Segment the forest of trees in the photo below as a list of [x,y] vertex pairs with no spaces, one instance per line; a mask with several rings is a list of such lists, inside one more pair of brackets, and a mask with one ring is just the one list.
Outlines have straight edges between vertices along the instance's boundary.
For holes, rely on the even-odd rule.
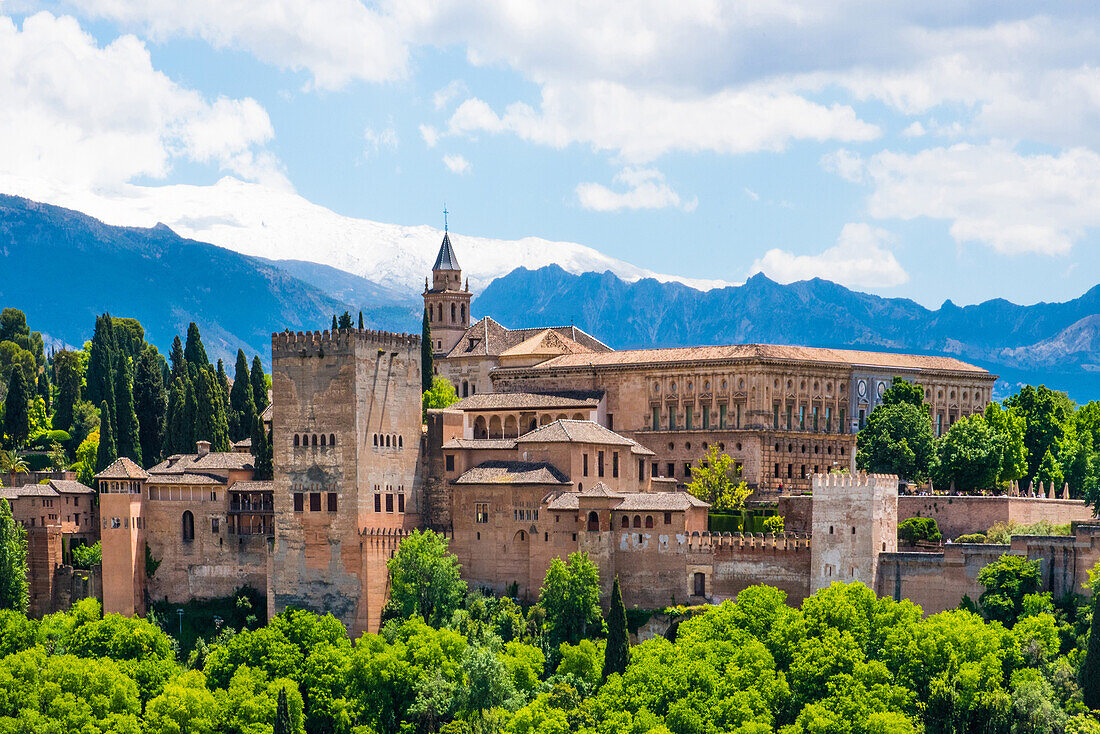
[[228,451],[231,443],[251,437],[258,479],[271,477],[270,442],[259,416],[267,406],[269,381],[257,354],[250,361],[239,349],[231,382],[222,361],[210,363],[197,326],[191,322],[184,342],[177,336],[166,359],[144,338],[144,329],[138,321],[104,314],[96,318],[92,339],[79,351],[62,350],[46,355],[41,334],[31,331],[22,312],[9,308],[0,312],[0,391],[2,399],[2,447],[6,472],[30,469],[73,469],[83,483],[90,484],[93,475],[122,455],[147,468],[176,453],[194,453],[196,440],[209,440],[213,451]]
[[616,581],[606,615],[600,612],[599,570],[584,553],[553,561],[535,604],[527,606],[467,589],[445,539],[429,532],[414,534],[389,563],[394,594],[381,632],[352,640],[336,618],[290,609],[263,626],[227,624],[182,652],[170,634],[176,621],[101,617],[98,601],[88,600],[36,622],[15,611],[0,611],[0,733],[122,732],[214,734],[435,734],[590,732],[594,734],[824,733],[855,734],[1100,734],[1100,640],[1090,602],[1077,595],[1055,600],[1040,592],[1039,563],[1006,555],[981,572],[985,593],[960,609],[926,617],[910,602],[881,599],[859,584],[833,584],[794,608],[778,589],[759,585],[718,606],[664,610],[672,625],[666,635],[630,647],[628,621],[642,625],[651,615],[627,612]]

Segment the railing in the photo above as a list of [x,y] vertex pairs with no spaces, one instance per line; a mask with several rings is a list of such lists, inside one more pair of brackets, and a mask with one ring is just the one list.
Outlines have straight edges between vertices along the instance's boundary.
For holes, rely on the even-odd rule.
[[231,501],[229,511],[235,513],[274,513],[273,500],[266,500],[262,501]]

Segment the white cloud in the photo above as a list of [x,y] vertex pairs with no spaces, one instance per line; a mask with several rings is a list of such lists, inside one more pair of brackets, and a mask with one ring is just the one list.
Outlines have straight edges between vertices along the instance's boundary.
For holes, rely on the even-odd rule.
[[440,136],[435,127],[425,124],[421,124],[418,128],[421,135],[426,145],[430,148],[435,146]]
[[914,121],[901,132],[903,137],[912,138],[923,137],[926,133],[926,129],[920,121]]
[[725,91],[703,97],[684,97],[632,89],[618,83],[596,82],[578,85],[544,84],[539,111],[523,103],[512,104],[499,116],[484,100],[469,98],[456,109],[449,122],[449,133],[470,135],[480,132],[498,133],[509,132],[531,142],[562,148],[574,143],[588,144],[597,150],[616,152],[629,162],[645,163],[672,151],[736,154],[766,150],[779,151],[795,140],[818,140],[865,141],[879,137],[880,129],[859,119],[853,109],[842,104],[822,105],[793,94],[776,94],[761,90]]
[[444,154],[443,161],[446,167],[453,173],[459,175],[463,175],[469,173],[471,169],[471,164],[460,154]]
[[825,169],[838,175],[843,179],[853,182],[858,182],[862,180],[863,170],[863,160],[859,155],[845,149],[841,149],[822,156],[821,163]]
[[314,86],[324,89],[339,89],[352,80],[387,81],[404,77],[409,52],[404,35],[396,18],[367,7],[357,0],[281,0],[275,4],[241,0],[79,0],[78,10],[89,17],[113,19],[127,26],[140,29],[150,37],[159,40],[175,37],[199,38],[215,47],[245,50],[263,62],[280,68],[309,72]]
[[581,207],[594,211],[611,212],[626,209],[634,210],[647,209],[677,208],[687,212],[695,211],[698,201],[694,198],[689,201],[682,201],[681,196],[666,183],[664,175],[658,170],[651,168],[635,168],[627,167],[614,176],[614,181],[627,187],[627,191],[617,192],[597,183],[581,183],[575,188]]
[[447,106],[455,99],[460,96],[468,96],[469,90],[463,81],[455,79],[442,88],[436,91],[433,95],[433,104],[436,111],[441,110]]
[[867,203],[869,215],[880,219],[928,217],[950,221],[950,233],[958,243],[980,242],[1003,254],[1035,253],[1051,255],[1067,254],[1088,228],[1100,227],[1100,154],[1080,147],[1057,154],[1023,155],[1005,143],[994,143],[987,145],[960,144],[907,154],[885,151],[859,163],[863,177],[873,188]]
[[836,244],[816,255],[798,255],[782,249],[771,249],[751,265],[750,273],[762,272],[777,282],[787,283],[819,277],[853,288],[875,289],[892,287],[908,282],[909,277],[890,249],[894,239],[887,230],[861,223],[848,223],[843,228]]
[[58,186],[78,186],[90,189],[118,186],[137,177],[165,178],[180,159],[205,164],[272,185],[289,187],[276,158],[263,147],[275,134],[265,109],[253,99],[219,98],[209,102],[198,92],[182,87],[154,68],[146,46],[133,36],[124,36],[101,48],[73,19],[42,12],[25,19],[21,29],[9,18],[0,17],[0,173],[6,189],[34,196]]
[[371,152],[376,152],[382,148],[387,148],[391,150],[397,149],[399,142],[398,136],[391,120],[387,127],[379,131],[377,131],[369,126],[364,129],[364,137],[367,147],[365,152],[368,156]]
[[760,201],[760,196],[756,192],[747,187],[744,187],[744,191],[747,196],[753,201]]

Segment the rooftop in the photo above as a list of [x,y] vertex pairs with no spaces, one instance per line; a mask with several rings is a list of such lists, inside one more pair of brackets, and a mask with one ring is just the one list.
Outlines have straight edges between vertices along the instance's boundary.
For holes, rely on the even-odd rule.
[[152,485],[162,485],[166,484],[175,485],[220,485],[225,482],[205,474],[185,473],[171,473],[157,474],[155,473],[150,475],[148,482]]
[[464,449],[486,449],[507,450],[515,448],[516,444],[516,439],[473,439],[457,438],[444,443],[442,448],[451,450]]
[[516,443],[558,443],[562,442],[585,443],[630,446],[635,446],[636,442],[618,434],[592,421],[573,420],[559,419],[538,428],[515,439]]
[[94,494],[96,490],[76,480],[52,479],[47,484],[60,493],[71,494]]
[[0,499],[14,500],[23,497],[54,497],[58,496],[58,492],[48,485],[34,484],[30,484],[19,487],[0,487]]
[[[604,352],[610,352],[611,348],[575,326],[508,329],[488,316],[470,326],[456,344],[446,356],[450,358],[466,356],[498,356],[549,330],[564,339],[556,353],[572,353],[580,349],[584,354]],[[532,344],[532,353],[541,353],[541,349]]]
[[170,456],[164,461],[147,470],[152,475],[177,474],[192,472],[237,470],[253,469],[254,459],[250,453],[234,452],[211,452],[203,455],[195,454],[178,454]]
[[274,488],[274,481],[264,481],[255,480],[251,481],[237,481],[228,488],[234,492],[271,492]]
[[458,262],[449,238],[449,233],[445,232],[437,258],[432,268],[434,270],[462,270]]
[[901,354],[856,350],[810,347],[757,344],[683,347],[615,351],[587,354],[563,354],[527,369],[544,370],[576,367],[638,365],[675,362],[781,360],[896,369],[924,369],[987,374],[986,370],[951,357]]
[[589,409],[597,407],[603,395],[603,391],[571,391],[555,393],[529,393],[525,392],[507,393],[482,393],[465,398],[451,405],[449,409],[468,411],[479,410],[494,410],[509,409],[513,410],[554,408],[573,409]]
[[628,512],[642,512],[685,511],[693,507],[708,508],[708,504],[685,492],[678,491],[639,493],[615,493],[605,489],[603,491],[563,492],[548,503],[547,508],[551,510],[577,510],[580,506],[579,500],[581,496],[608,497],[612,502],[610,510]]
[[126,457],[120,457],[101,472],[97,473],[94,478],[98,480],[101,479],[148,479],[148,473],[130,459]]
[[535,484],[542,485],[555,484],[569,484],[568,478],[547,462],[496,461],[488,461],[466,471],[452,483],[456,484]]

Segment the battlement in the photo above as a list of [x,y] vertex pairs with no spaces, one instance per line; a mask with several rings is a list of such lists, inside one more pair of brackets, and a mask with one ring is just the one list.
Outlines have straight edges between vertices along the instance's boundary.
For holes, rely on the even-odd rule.
[[334,331],[327,330],[321,331],[295,332],[285,331],[272,334],[272,357],[300,355],[304,352],[309,356],[318,355],[327,349],[332,352],[350,350],[356,343],[383,350],[395,348],[420,348],[420,335],[391,332],[380,330],[339,329]]
[[798,552],[810,550],[811,542],[810,536],[785,532],[777,534],[765,533],[702,532],[696,531],[690,534],[658,535],[656,543],[652,542],[652,535],[633,532],[622,532],[619,539],[619,549],[625,551],[643,551],[654,549],[658,552],[689,552],[693,553],[725,550],[734,551],[787,552]]
[[858,488],[862,487],[873,490],[896,492],[899,481],[897,475],[887,474],[869,474],[862,472],[856,474],[843,474],[833,473],[812,475],[812,489],[815,494],[832,490]]

